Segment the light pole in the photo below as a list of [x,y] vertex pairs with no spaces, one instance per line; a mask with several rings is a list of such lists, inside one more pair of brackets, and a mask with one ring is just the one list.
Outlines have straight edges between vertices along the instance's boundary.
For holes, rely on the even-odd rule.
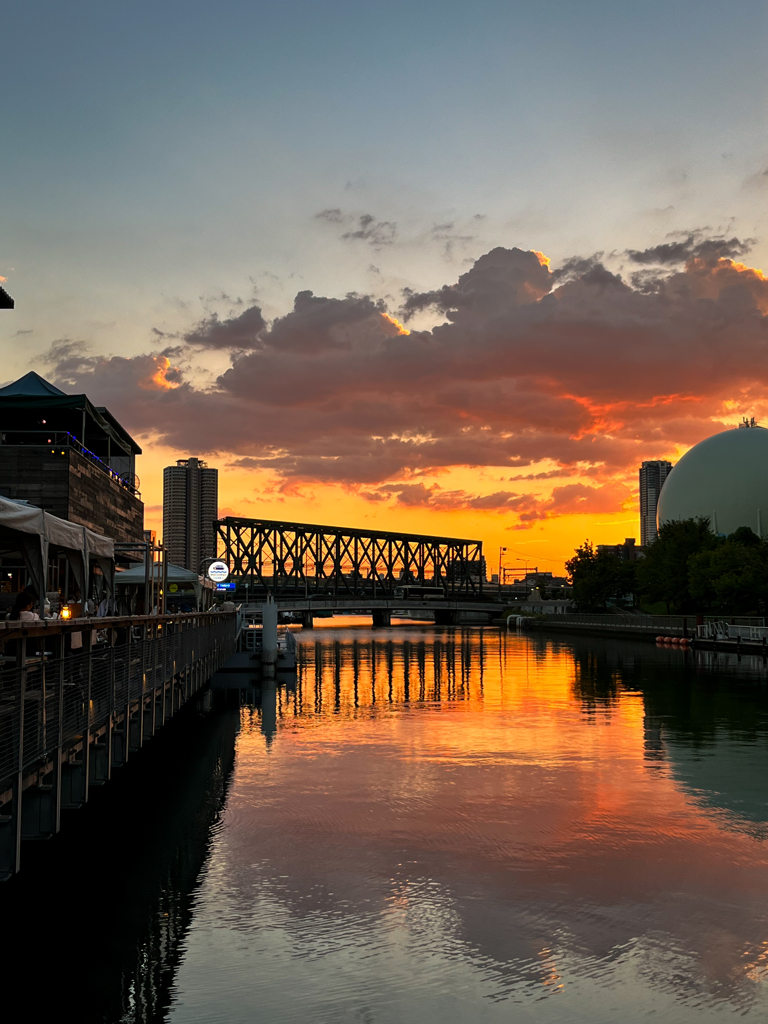
[[502,563],[502,557],[503,553],[506,553],[507,549],[506,547],[500,547],[499,552],[499,561],[498,584],[498,592],[501,596],[501,585]]

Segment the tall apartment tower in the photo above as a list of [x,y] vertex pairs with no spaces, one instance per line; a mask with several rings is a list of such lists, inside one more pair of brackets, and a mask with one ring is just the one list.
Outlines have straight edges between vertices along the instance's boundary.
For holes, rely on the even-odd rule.
[[207,467],[204,461],[190,457],[164,469],[163,520],[163,541],[169,562],[196,572],[200,571],[202,561],[207,558],[214,558],[216,554],[215,522],[218,517],[218,470]]
[[650,543],[657,537],[657,508],[659,496],[663,483],[673,468],[671,462],[659,460],[643,462],[639,472],[640,494],[641,540],[642,547]]

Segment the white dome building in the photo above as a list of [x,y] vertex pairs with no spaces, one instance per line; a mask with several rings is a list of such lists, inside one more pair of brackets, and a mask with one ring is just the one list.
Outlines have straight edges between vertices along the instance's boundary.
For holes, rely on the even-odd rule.
[[768,430],[745,420],[744,429],[731,429],[712,436],[699,443],[683,456],[666,478],[658,499],[657,520],[660,527],[664,522],[708,516],[713,533],[729,535],[739,527],[746,526],[762,537],[768,534]]

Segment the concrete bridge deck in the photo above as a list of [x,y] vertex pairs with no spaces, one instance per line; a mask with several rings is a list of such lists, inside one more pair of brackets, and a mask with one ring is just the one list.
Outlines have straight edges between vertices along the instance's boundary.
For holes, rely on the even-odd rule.
[[[488,622],[500,615],[505,605],[497,600],[459,599],[419,599],[411,597],[397,597],[374,598],[364,595],[337,597],[295,597],[279,596],[275,602],[279,612],[301,613],[303,625],[311,626],[315,615],[333,613],[371,614],[375,626],[389,626],[392,616],[409,612],[433,612],[436,624],[451,625]],[[260,617],[262,601],[251,601],[241,605],[241,613],[247,617]]]

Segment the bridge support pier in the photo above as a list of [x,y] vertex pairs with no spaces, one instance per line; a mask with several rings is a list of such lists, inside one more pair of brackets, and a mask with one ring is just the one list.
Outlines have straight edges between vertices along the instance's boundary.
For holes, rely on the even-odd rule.
[[380,609],[372,611],[373,626],[374,628],[385,627],[389,627],[391,624],[391,611],[387,609]]
[[262,647],[261,658],[264,675],[270,675],[274,673],[277,662],[277,646],[278,634],[277,627],[278,613],[274,599],[270,596],[262,607]]
[[310,611],[303,611],[301,617],[301,624],[303,628],[313,628],[313,613]]
[[454,610],[448,609],[435,609],[435,624],[442,626],[452,626],[456,625],[457,614]]

